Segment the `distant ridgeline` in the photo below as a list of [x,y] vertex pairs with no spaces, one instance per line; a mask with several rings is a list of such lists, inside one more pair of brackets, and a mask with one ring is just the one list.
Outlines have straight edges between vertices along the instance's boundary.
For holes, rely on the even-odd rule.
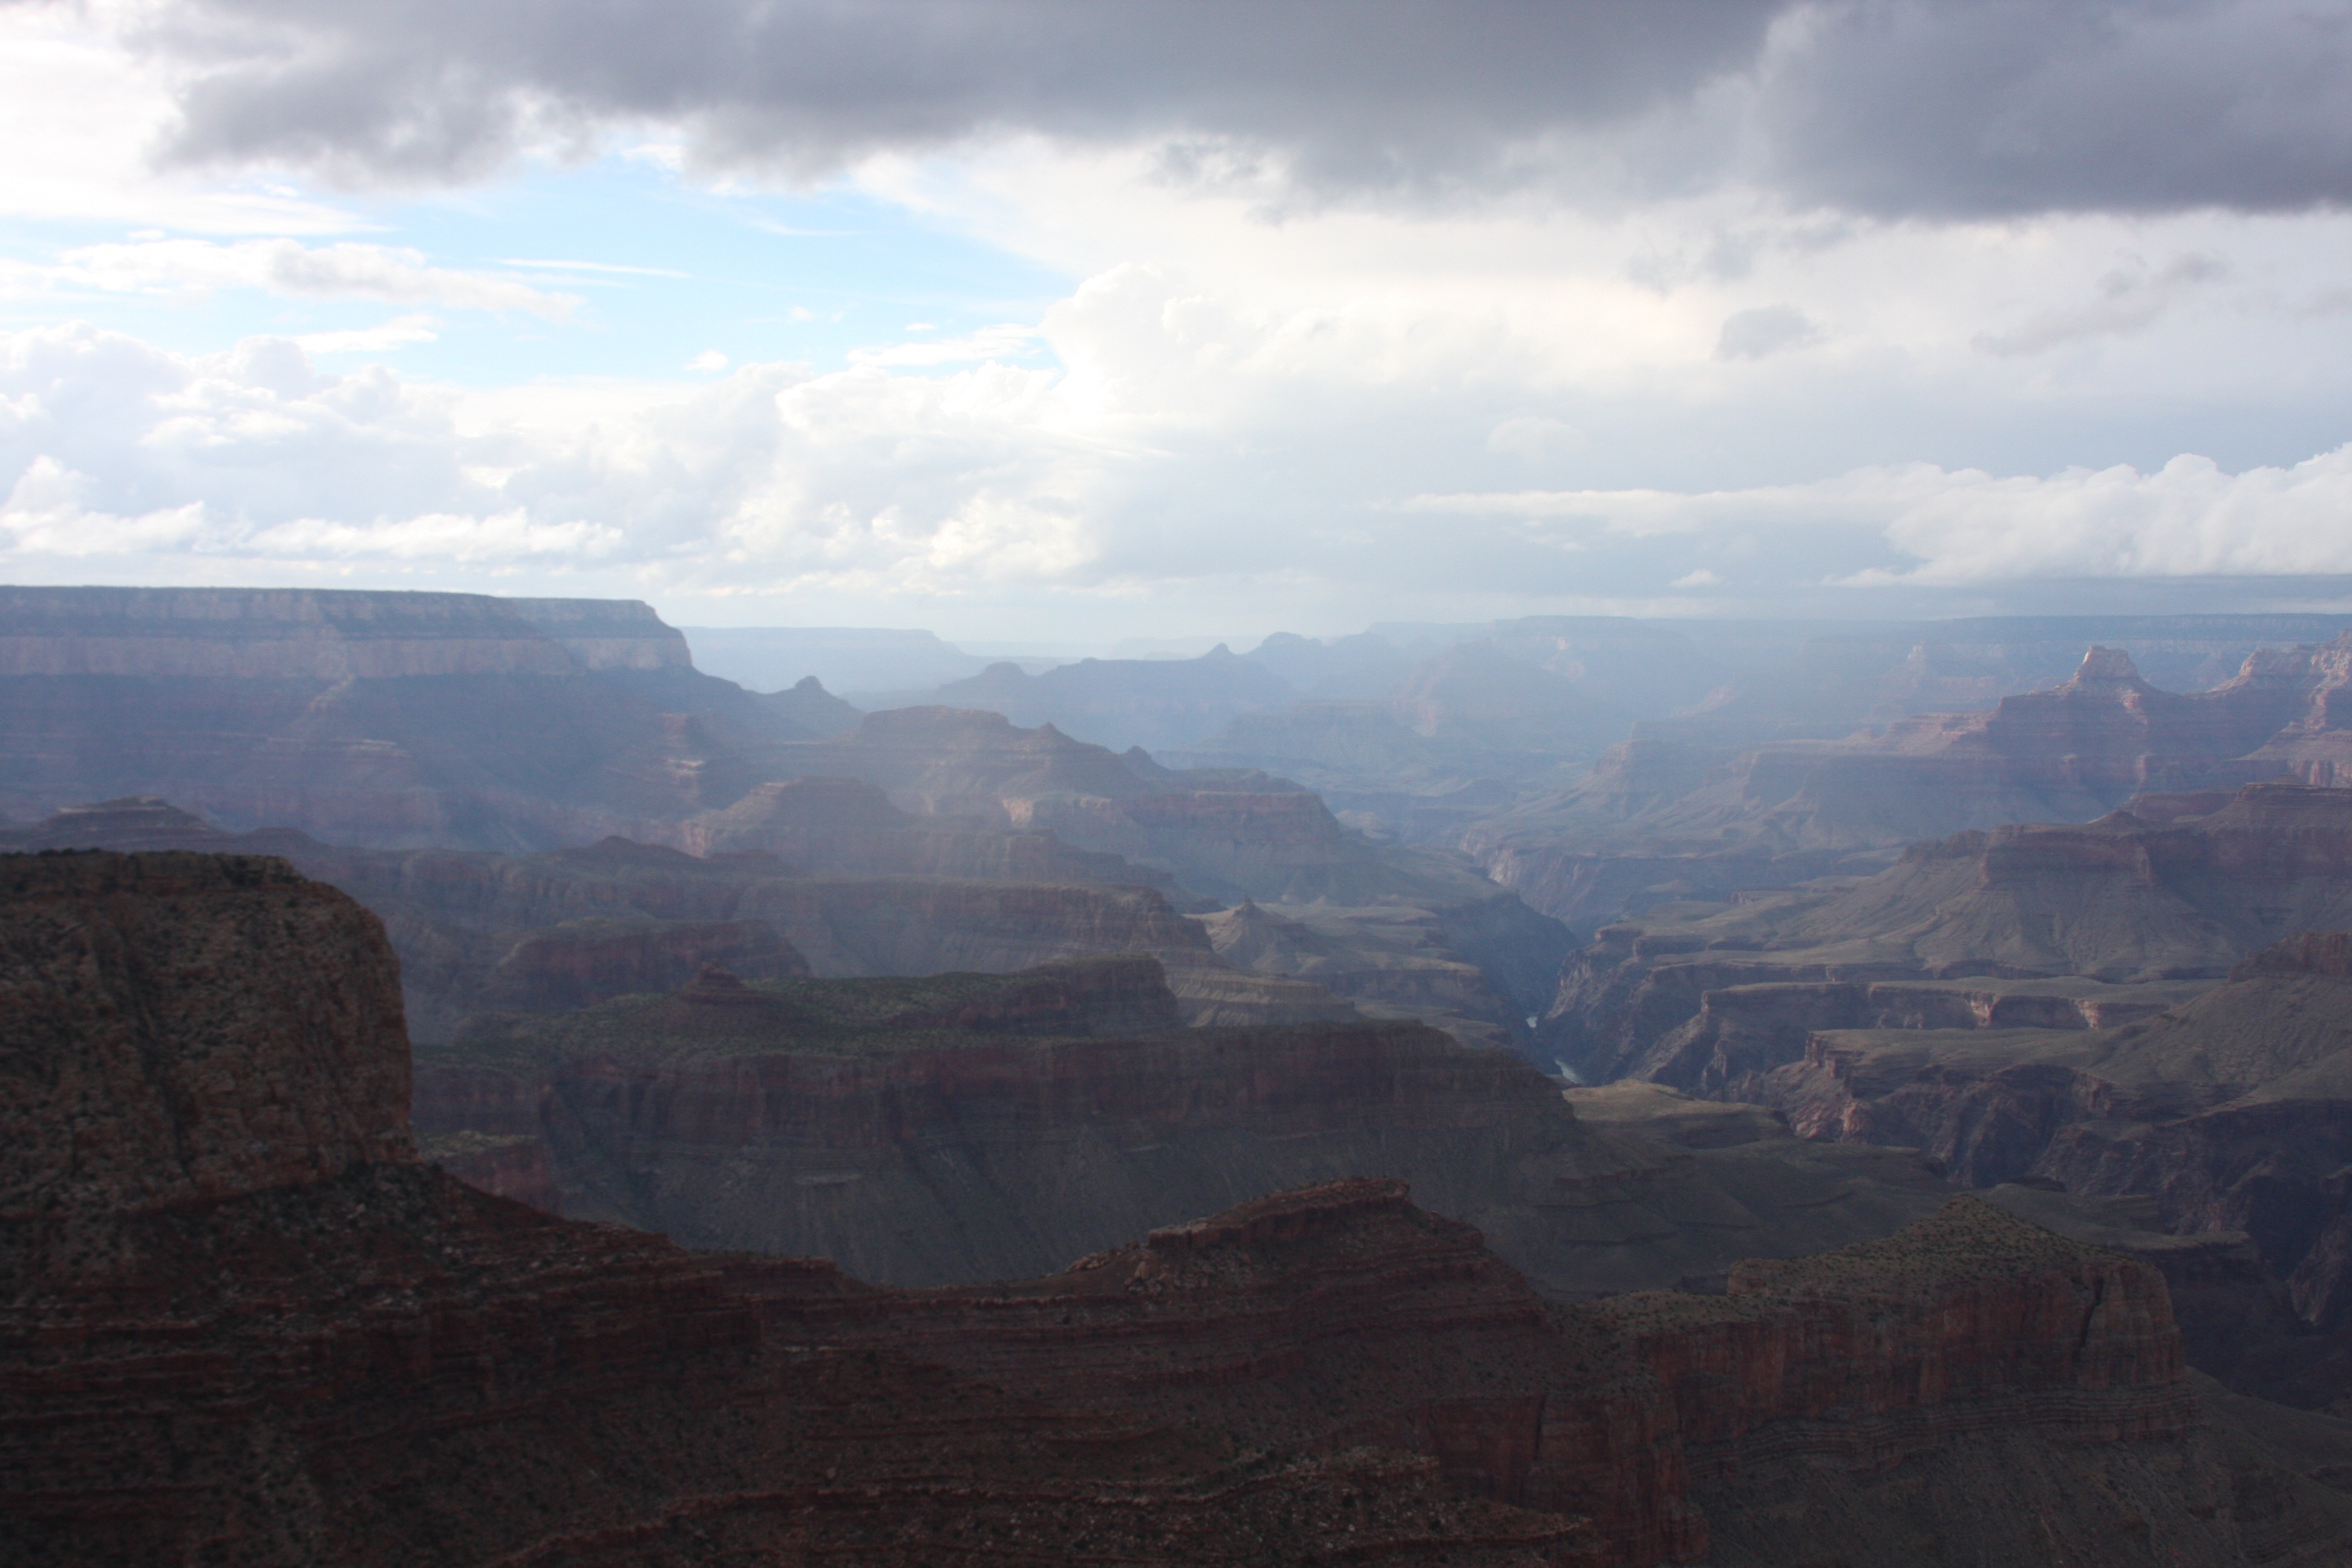
[[642,601],[505,598],[466,594],[320,590],[0,587],[0,677],[162,677],[317,680],[472,675],[559,676],[590,671],[691,668],[685,639]]

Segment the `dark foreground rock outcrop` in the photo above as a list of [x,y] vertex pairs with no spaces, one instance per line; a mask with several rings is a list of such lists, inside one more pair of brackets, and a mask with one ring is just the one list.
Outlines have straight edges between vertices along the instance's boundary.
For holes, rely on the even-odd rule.
[[[1421,1211],[1397,1182],[1351,1181],[1259,1199],[1017,1285],[907,1292],[862,1286],[824,1263],[684,1252],[660,1237],[541,1215],[414,1162],[400,1129],[396,1014],[341,1009],[382,985],[390,955],[357,908],[266,861],[87,855],[5,863],[7,1138],[39,1142],[131,984],[154,1003],[135,1030],[147,1116],[89,1176],[37,1158],[10,1169],[0,1262],[0,1563],[654,1563],[694,1562],[1610,1564],[1843,1562],[2222,1564],[2339,1560],[2352,1502],[2202,1412],[2156,1273],[1965,1199],[1885,1241],[1810,1260],[1734,1268],[1721,1296],[1650,1293],[1549,1308],[1465,1226]],[[237,962],[156,964],[193,942]],[[234,1036],[239,1071],[206,1071]]]

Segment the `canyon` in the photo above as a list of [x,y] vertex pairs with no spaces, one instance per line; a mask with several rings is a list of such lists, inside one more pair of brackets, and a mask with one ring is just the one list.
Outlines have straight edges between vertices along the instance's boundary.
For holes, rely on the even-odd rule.
[[868,649],[950,680],[864,712],[806,669],[752,691],[696,670],[682,638],[642,604],[314,591],[2,589],[0,614],[0,1080],[11,1382],[0,1558],[608,1562],[709,1560],[1649,1563],[2340,1562],[2352,1552],[2352,1199],[2343,1042],[2352,1039],[2352,635],[2325,617],[1699,627],[1562,618],[1267,641],[1249,655],[987,667],[910,633]]
[[[1468,1225],[1429,1213],[1397,1180],[1349,1179],[1255,1198],[1097,1251],[1040,1279],[919,1291],[868,1286],[824,1261],[684,1250],[656,1236],[559,1219],[466,1186],[409,1152],[393,953],[371,915],[268,858],[89,852],[0,859],[0,980],[9,990],[0,1321],[13,1373],[0,1386],[0,1561],[643,1563],[839,1556],[884,1564],[949,1561],[1577,1564],[2028,1562],[2272,1563],[2337,1561],[2352,1538],[2352,1499],[2330,1484],[2352,1447],[2326,1419],[2259,1406],[2189,1374],[2159,1272],[1963,1196],[1882,1240],[1805,1258],[1733,1265],[1715,1292],[1651,1291],[1549,1304]],[[1118,988],[932,1005],[928,1020],[1066,1027]],[[119,1112],[100,1127],[63,1113],[96,1084]]]

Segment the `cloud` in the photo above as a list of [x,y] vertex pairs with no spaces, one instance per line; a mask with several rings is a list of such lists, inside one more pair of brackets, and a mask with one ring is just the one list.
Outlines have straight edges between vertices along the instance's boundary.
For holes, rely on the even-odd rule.
[[1588,444],[1584,432],[1564,421],[1538,416],[1521,416],[1502,422],[1488,432],[1485,444],[1488,451],[1530,459],[1538,459],[1572,454]]
[[[1448,291],[1408,293],[1369,270],[1318,290],[1242,256],[1243,287],[1122,265],[1094,276],[983,356],[988,336],[897,345],[830,374],[795,363],[737,363],[651,383],[543,377],[486,388],[416,384],[381,365],[342,373],[320,344],[266,336],[194,356],[84,325],[0,334],[0,571],[126,581],[351,579],[665,595],[767,595],[807,613],[931,616],[984,598],[1029,625],[1046,605],[1144,605],[1174,625],[1189,604],[1280,625],[1633,608],[1696,588],[1726,613],[1790,613],[1861,590],[1917,593],[2089,575],[2132,582],[2352,570],[2344,452],[2292,467],[2185,459],[2147,468],[1855,463],[1856,430],[1899,453],[1916,451],[1936,361],[1886,354],[1874,381],[1863,355],[1795,354],[1782,381],[1709,360],[1735,292],[1659,293],[1622,278],[1529,304],[1507,290],[1522,262],[1485,243],[1486,268]],[[2210,384],[2210,368],[2175,361],[2164,322],[2123,343],[2112,384],[2134,398]],[[1980,279],[2012,242],[2019,269],[2047,269],[2063,246],[2033,233],[1973,241],[1954,277]],[[1381,228],[1345,222],[1292,266],[1334,255],[1393,265]],[[1971,378],[2011,374],[1947,324],[1946,362]],[[1869,251],[1848,262],[1855,278],[1899,271],[1940,303],[1941,281]],[[1832,278],[1841,332],[1888,307]],[[2053,394],[2004,415],[2041,431],[2076,418]],[[1562,225],[1527,238],[1526,268],[1560,267]],[[1749,297],[1770,302],[1792,296],[1766,257]],[[2210,255],[2166,229],[2157,256]],[[2271,329],[2308,343],[2314,324],[2282,317]],[[1759,459],[1802,482],[1753,484]],[[2307,363],[2332,375],[2347,355],[2313,352]],[[401,315],[366,333],[430,330]],[[2104,237],[2071,252],[2111,259]],[[2256,330],[2230,321],[2234,353]]]
[[519,403],[407,384],[382,367],[331,375],[289,339],[251,339],[226,355],[181,356],[121,335],[77,325],[0,336],[0,477],[13,495],[0,519],[0,560],[19,570],[42,559],[136,555],[146,575],[178,575],[177,559],[316,568],[353,562],[649,572],[711,585],[822,581],[953,591],[977,584],[1075,580],[1102,554],[1101,528],[1087,520],[1092,445],[1056,427],[1053,374],[982,365],[935,381],[864,367],[822,378],[790,365],[751,366],[706,387],[651,386],[577,405],[534,396]]
[[351,242],[308,246],[289,238],[254,239],[227,243],[179,237],[90,246],[66,251],[53,267],[20,269],[17,277],[36,276],[51,285],[124,293],[178,294],[238,287],[303,298],[361,298],[499,312],[520,311],[552,319],[566,316],[581,302],[575,296],[551,294],[500,275],[432,267],[414,249]]
[[289,340],[306,353],[386,353],[409,344],[434,342],[437,336],[438,321],[431,315],[414,314],[398,317],[371,328],[304,333]]
[[1510,492],[1419,496],[1405,503],[1407,510],[1547,521],[1557,529],[1641,538],[1718,534],[1747,528],[1793,539],[1837,528],[1874,530],[1908,562],[1847,572],[1838,579],[1849,586],[1963,586],[2053,578],[2189,578],[2327,575],[2352,573],[2352,447],[2347,445],[2287,468],[2262,467],[2231,475],[2204,458],[2186,454],[2147,474],[2126,466],[2009,478],[1924,464],[1867,468],[1814,483],[1688,494],[1654,489]]
[[2143,264],[2111,269],[2097,280],[2091,300],[2039,312],[2004,331],[1978,333],[1972,341],[1979,351],[2000,357],[2028,356],[2082,341],[2131,335],[2143,331],[2192,289],[2224,279],[2228,268],[2215,258],[2189,254],[2152,275]]
[[94,486],[88,477],[68,469],[46,455],[35,458],[16,478],[6,502],[0,504],[0,533],[14,552],[67,558],[173,551],[196,542],[204,532],[204,510],[200,501],[132,516],[93,510],[87,503]]
[[[926,366],[1024,357],[1033,351],[1041,334],[1035,328],[1017,323],[1003,323],[982,328],[958,339],[918,342],[851,350],[846,356],[852,363],[883,366]],[[929,323],[908,322],[905,331],[934,331]]]
[[126,16],[100,5],[0,5],[0,144],[15,151],[0,163],[0,210],[18,219],[168,226],[176,230],[212,233],[320,234],[362,227],[352,216],[323,203],[243,180],[206,181],[163,174],[153,167],[153,153],[179,120],[168,70],[127,60],[120,41],[98,26],[97,15]]
[[1725,0],[1665,6],[1514,0],[1467,7],[1362,0],[1339,25],[1327,8],[1196,0],[1074,6],[1051,1],[623,0],[595,7],[488,7],[445,0],[335,5],[268,0],[180,0],[141,16],[134,38],[174,74],[183,114],[173,154],[185,162],[301,165],[360,184],[477,179],[530,149],[573,153],[610,137],[676,153],[688,166],[817,179],[881,153],[927,153],[984,138],[1035,134],[1068,143],[1157,145],[1161,179],[1181,188],[1267,187],[1272,201],[1457,200],[1503,190],[1664,194],[1737,178],[1809,205],[1882,216],[1977,216],[2065,210],[2299,209],[2352,199],[2352,30],[2344,0],[2090,0],[2055,6],[2020,0]]
[[1639,110],[1754,54],[1779,0],[1710,0],[1664,8],[1515,0],[1467,8],[1376,0],[1351,6],[1343,26],[1317,7],[1268,7],[1241,0],[1144,0],[1082,6],[1045,0],[954,5],[894,0],[844,6],[815,0],[629,0],[593,8],[484,9],[455,0],[390,0],[370,6],[286,5],[268,0],[194,0],[172,8],[139,37],[186,70],[182,157],[301,162],[358,176],[436,179],[482,173],[526,147],[607,124],[677,126],[690,158],[729,166],[766,165],[805,177],[839,169],[873,152],[946,146],[980,132],[1031,130],[1087,141],[1229,136],[1281,147],[1309,182],[1359,187],[1438,177],[1489,161],[1497,143]]
[[1797,309],[1787,305],[1747,309],[1726,319],[1721,329],[1714,356],[1718,361],[1758,360],[1818,342],[1822,335],[1820,328]]
[[1794,7],[1783,17],[1756,73],[1749,123],[1760,176],[1797,200],[1886,216],[1969,217],[2055,211],[2294,210],[2340,204],[2352,195],[2352,8],[2332,0],[2085,0],[2055,5],[2029,0],[1838,0]]
[[730,356],[723,352],[716,349],[707,349],[688,361],[685,368],[691,372],[701,373],[716,373],[725,370],[730,363]]

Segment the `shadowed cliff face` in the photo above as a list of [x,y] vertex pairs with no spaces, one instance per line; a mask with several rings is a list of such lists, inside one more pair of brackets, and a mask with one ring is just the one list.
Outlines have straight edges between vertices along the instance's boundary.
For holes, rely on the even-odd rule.
[[567,1214],[620,1219],[695,1245],[825,1256],[865,1278],[916,1286],[1018,1276],[1255,1193],[1369,1171],[1408,1177],[1443,1210],[1478,1218],[1509,1207],[1507,1228],[1526,1233],[1559,1170],[1626,1163],[1580,1130],[1553,1087],[1512,1055],[1465,1048],[1421,1025],[1351,1023],[1272,1029],[1176,1030],[1176,1004],[1150,961],[1107,961],[1031,971],[1005,981],[940,976],[898,1001],[859,1003],[900,988],[866,981],[772,985],[747,994],[776,1010],[713,1009],[690,996],[624,1001],[571,1017],[481,1019],[450,1046],[423,1058],[415,1104],[421,1129],[537,1135],[551,1150]]
[[[1144,951],[1162,959],[1190,1022],[1226,1026],[1335,1020],[1359,1016],[1426,1017],[1474,1044],[1519,1044],[1570,940],[1566,931],[1486,885],[1458,904],[1300,908],[1351,958],[1312,977],[1276,965],[1230,963],[1150,884],[1170,879],[1114,857],[1071,850],[1049,835],[958,828],[907,817],[867,784],[807,778],[756,790],[699,857],[619,838],[535,857],[346,849],[278,829],[231,836],[157,799],[131,799],[66,810],[34,828],[0,836],[22,847],[186,847],[273,852],[352,892],[384,917],[403,959],[411,1028],[419,1039],[444,1039],[473,1011],[578,1005],[617,994],[674,987],[707,962],[753,978],[812,970],[828,975],[1014,969],[1059,957]],[[776,851],[811,848],[818,860],[904,871],[960,868],[973,877],[808,875]]]
[[[1937,1168],[1903,1151],[1801,1142],[1768,1117],[1705,1116],[1706,1102],[1635,1106],[1580,1097],[1575,1109],[1520,1059],[1404,1023],[1171,1031],[1176,1003],[1148,958],[1053,965],[1009,977],[738,982],[708,974],[671,996],[626,998],[572,1015],[478,1018],[454,1043],[420,1053],[415,1117],[424,1136],[527,1142],[544,1152],[567,1214],[624,1220],[691,1243],[822,1255],[866,1278],[922,1286],[1013,1277],[1265,1190],[1357,1174],[1403,1178],[1433,1210],[1478,1225],[1495,1248],[1548,1294],[1567,1300],[1718,1275],[1742,1257],[1788,1256],[1887,1234],[1949,1197]],[[520,1178],[494,1163],[481,1167],[495,1191]]]
[[[1652,1564],[1701,1560],[1717,1540],[1748,1561],[1796,1566],[1831,1531],[1854,1563],[2248,1563],[2254,1528],[2340,1552],[2343,1502],[2202,1422],[2155,1274],[1967,1201],[1880,1244],[1808,1262],[1732,1270],[1727,1294],[1625,1296],[1566,1312],[1549,1308],[1465,1226],[1415,1208],[1400,1183],[1349,1181],[1254,1201],[1027,1282],[947,1292],[877,1290],[810,1261],[690,1255],[656,1237],[546,1218],[415,1163],[397,1137],[346,1147],[340,1126],[397,1126],[398,1086],[371,1049],[326,1052],[266,1030],[246,1036],[242,1074],[331,1142],[219,1172],[200,1205],[144,1203],[186,1171],[182,1152],[243,1141],[252,1089],[173,1099],[163,1125],[121,1139],[103,1190],[42,1167],[12,1197],[38,1208],[79,1194],[93,1246],[0,1258],[0,1561],[609,1564],[833,1558],[908,1567],[964,1556],[1024,1565],[1104,1557],[1139,1563]],[[256,979],[238,964],[152,964],[191,943],[258,951],[291,920],[308,962],[277,985],[305,1013],[383,973],[390,954],[363,917],[332,945],[299,921],[301,884],[266,861],[213,862],[234,891],[187,900],[177,858],[95,855],[4,864],[0,930],[48,921],[57,898],[109,902],[126,954],[153,984],[147,1059],[166,1083],[204,1078],[215,1019],[245,1017]],[[19,1079],[0,1130],[14,1143],[59,1116],[108,998],[21,943],[9,979],[58,1023],[10,1051]]]

